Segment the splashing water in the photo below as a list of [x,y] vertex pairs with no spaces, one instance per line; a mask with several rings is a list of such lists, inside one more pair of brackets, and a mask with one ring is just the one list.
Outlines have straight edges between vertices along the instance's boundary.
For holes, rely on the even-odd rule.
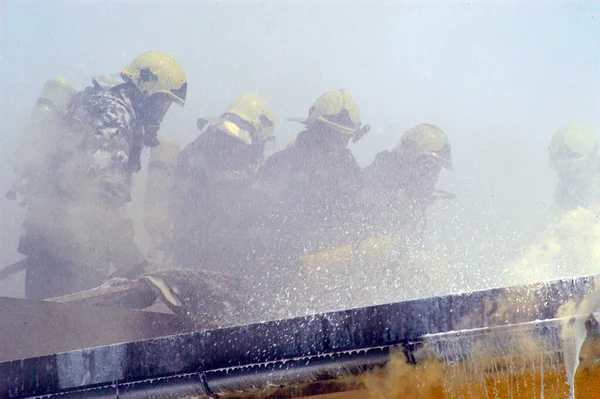
[[567,376],[567,381],[570,387],[571,399],[575,399],[575,376],[580,360],[580,352],[587,334],[585,323],[586,319],[586,315],[579,315],[571,318],[564,322],[562,332],[562,336],[564,360],[564,364]]

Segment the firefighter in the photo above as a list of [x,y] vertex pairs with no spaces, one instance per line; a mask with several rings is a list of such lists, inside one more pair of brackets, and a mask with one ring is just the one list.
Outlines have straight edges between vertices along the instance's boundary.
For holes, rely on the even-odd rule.
[[413,241],[404,244],[417,245],[426,227],[426,210],[439,197],[453,197],[451,194],[436,190],[435,186],[442,169],[452,170],[451,148],[446,134],[437,126],[430,124],[420,124],[406,131],[394,149],[378,154],[373,164],[365,169],[366,179],[369,183],[368,195],[370,200],[376,205],[372,208],[380,214],[372,219],[385,224],[378,228],[398,237],[398,231],[402,231],[404,241]]
[[[312,187],[320,186],[328,178],[336,180],[335,175],[339,168],[343,169],[348,178],[339,180],[340,185],[345,180],[351,180],[360,174],[360,169],[348,147],[350,140],[357,141],[369,130],[369,125],[361,126],[360,119],[360,113],[358,105],[349,93],[344,89],[337,91],[331,91],[320,96],[309,110],[308,118],[290,118],[301,123],[307,127],[288,145],[286,149],[273,155],[261,169],[260,174],[261,178],[278,186],[285,186],[289,190],[296,190],[298,185],[293,184],[303,180],[310,180]],[[306,179],[306,174],[310,174],[313,179]],[[327,169],[331,165],[335,169]]]
[[557,172],[559,180],[555,192],[554,205],[558,213],[562,214],[580,207],[596,209],[600,195],[600,173],[597,140],[588,128],[574,124],[569,124],[556,132],[552,138],[549,147],[549,158],[551,167]]
[[[332,253],[334,258],[345,251],[336,249],[356,244],[361,240],[363,223],[360,219],[358,196],[362,183],[362,171],[348,147],[349,142],[359,140],[370,128],[361,124],[359,106],[347,90],[329,91],[320,96],[309,109],[307,118],[291,120],[303,123],[306,129],[297,135],[294,144],[271,156],[259,172],[259,182],[266,188],[264,200],[269,204],[263,206],[267,233],[264,248],[270,259],[263,269],[270,274],[269,280],[274,289],[274,306],[283,310],[306,306],[303,301],[309,296],[305,290],[314,285],[315,280],[326,278],[323,273],[319,273],[313,278],[307,279],[304,256],[321,253]],[[280,301],[289,299],[290,303]]]
[[357,141],[368,131],[369,125],[361,126],[359,106],[347,90],[329,91],[319,97],[309,110],[308,119],[292,119],[305,125],[306,129],[298,134],[294,144],[270,157],[259,172],[259,179],[270,187],[269,192],[273,217],[271,224],[283,229],[280,238],[286,240],[285,247],[292,250],[297,256],[307,252],[318,251],[335,244],[345,242],[344,234],[334,234],[332,230],[338,229],[343,230],[345,225],[351,222],[351,212],[361,185],[361,170],[348,147],[350,140]]
[[254,234],[251,230],[256,226],[253,221],[258,213],[251,188],[257,170],[264,162],[265,146],[274,140],[275,121],[273,111],[257,93],[247,93],[234,101],[220,117],[212,120],[198,119],[198,127],[201,132],[198,138],[184,148],[179,157],[176,172],[172,213],[174,232],[172,255],[176,265],[191,268],[199,267],[215,271],[233,272],[237,267],[242,268],[247,259],[248,239]]
[[133,224],[124,214],[124,206],[130,199],[131,176],[141,168],[140,154],[144,146],[158,146],[157,134],[162,119],[173,102],[183,106],[186,98],[187,82],[183,68],[175,58],[161,51],[149,51],[138,56],[118,74],[93,78],[93,85],[74,95],[68,107],[56,156],[58,160],[48,176],[47,184],[51,184],[55,195],[36,198],[34,203],[29,203],[29,214],[19,246],[19,251],[27,256],[26,297],[36,299],[62,295],[92,287],[101,283],[110,275],[121,271],[132,265],[143,263],[144,258],[133,242]]

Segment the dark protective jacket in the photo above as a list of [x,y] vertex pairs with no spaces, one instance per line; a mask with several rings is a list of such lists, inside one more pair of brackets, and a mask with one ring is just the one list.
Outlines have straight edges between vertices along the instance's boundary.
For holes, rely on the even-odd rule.
[[362,174],[359,166],[350,151],[346,148],[334,150],[320,144],[318,136],[305,131],[298,135],[295,145],[273,155],[259,171],[259,181],[265,186],[269,203],[265,208],[270,210],[266,213],[270,232],[269,239],[272,252],[288,257],[295,257],[336,247],[361,239],[363,224],[361,206],[358,202],[358,194],[362,185]]
[[230,273],[246,269],[247,264],[251,262],[251,253],[257,248],[252,248],[251,239],[259,233],[257,200],[251,186],[255,176],[256,165],[249,165],[235,169],[224,166],[221,158],[224,154],[215,154],[212,144],[201,135],[180,153],[175,173],[171,213],[173,224],[173,245],[170,252],[176,265],[188,268],[197,268]]
[[421,245],[427,222],[426,211],[435,202],[434,189],[435,180],[427,183],[411,179],[409,168],[403,168],[401,163],[396,158],[396,154],[388,151],[383,151],[377,155],[373,163],[364,170],[366,184],[363,194],[364,201],[369,203],[369,219],[374,229],[392,237],[395,243],[403,248],[407,246],[415,248]]

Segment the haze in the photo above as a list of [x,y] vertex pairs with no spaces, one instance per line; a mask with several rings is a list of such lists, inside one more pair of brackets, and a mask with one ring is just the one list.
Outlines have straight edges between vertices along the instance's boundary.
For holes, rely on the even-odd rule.
[[[461,271],[446,289],[453,292],[501,285],[504,280],[502,265],[540,231],[550,216],[555,177],[548,165],[547,149],[551,134],[570,121],[590,126],[598,134],[600,123],[600,5],[589,2],[505,2],[397,2],[320,1],[268,2],[257,1],[165,2],[56,2],[5,1],[0,5],[2,22],[1,45],[0,192],[8,191],[14,178],[11,165],[12,153],[46,79],[59,75],[68,78],[80,89],[91,83],[92,76],[117,72],[141,52],[157,49],[172,53],[185,68],[189,84],[186,108],[172,107],[160,132],[187,144],[197,136],[196,118],[219,116],[233,99],[248,91],[256,91],[275,109],[278,148],[283,148],[302,127],[285,119],[292,116],[305,117],[314,100],[325,91],[347,88],[360,104],[363,122],[372,125],[371,133],[351,148],[361,165],[368,165],[379,151],[391,148],[405,130],[419,123],[434,123],[446,131],[452,145],[454,172],[442,172],[439,187],[456,194],[456,200],[436,203],[429,216],[429,241]],[[21,258],[16,249],[24,210],[0,196],[0,269]],[[0,283],[0,296],[23,296],[23,274]],[[137,174],[131,213],[139,219],[145,174]]]

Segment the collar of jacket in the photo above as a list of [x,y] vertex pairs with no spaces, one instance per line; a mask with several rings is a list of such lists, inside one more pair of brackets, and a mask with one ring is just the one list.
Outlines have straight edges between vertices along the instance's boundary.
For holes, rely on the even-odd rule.
[[98,76],[93,78],[92,81],[95,87],[104,90],[111,90],[116,87],[127,83],[128,81],[124,79],[121,73],[116,73],[114,74],[104,75]]

